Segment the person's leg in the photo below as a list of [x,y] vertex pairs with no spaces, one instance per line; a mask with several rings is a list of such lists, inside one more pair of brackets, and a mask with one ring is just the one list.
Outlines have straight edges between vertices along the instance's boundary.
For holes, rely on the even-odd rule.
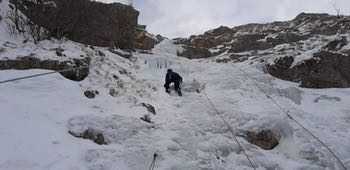
[[164,83],[166,84],[164,85],[166,93],[170,93],[170,83],[166,82],[168,83]]
[[175,82],[175,89],[179,96],[182,96],[181,87],[181,82]]

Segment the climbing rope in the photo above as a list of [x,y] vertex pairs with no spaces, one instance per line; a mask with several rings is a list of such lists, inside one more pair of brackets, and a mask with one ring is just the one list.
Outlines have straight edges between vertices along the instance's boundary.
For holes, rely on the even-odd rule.
[[157,153],[154,153],[152,161],[150,165],[149,170],[154,170],[156,166],[156,162],[158,155]]
[[305,131],[317,141],[325,148],[327,149],[330,154],[334,157],[342,168],[342,169],[347,170],[346,166],[345,165],[341,159],[337,156],[333,150],[310,130],[306,128],[303,124],[298,121],[291,115],[289,110],[288,109],[284,109],[279,103],[262,88],[261,88],[257,82],[259,81],[254,78],[255,77],[250,76],[247,72],[242,69],[238,67],[238,68],[245,76],[246,77],[250,78],[254,84],[259,90],[261,92],[277,107],[291,120],[293,121],[300,127]]
[[53,74],[58,73],[62,73],[71,71],[75,70],[79,70],[87,68],[89,68],[89,66],[86,66],[82,67],[75,67],[67,69],[60,70],[56,71],[51,71],[49,72],[36,74],[22,77],[15,78],[2,81],[0,81],[0,84],[3,84],[17,81],[22,80],[29,79],[37,77],[40,77]]
[[204,94],[208,102],[216,113],[222,120],[229,130],[232,136],[232,137],[242,151],[245,156],[249,162],[251,166],[254,170],[256,170],[256,167],[252,160],[247,153],[244,148],[242,144],[241,144],[236,136],[236,135],[233,128],[232,127],[225,119],[217,108],[213,102],[209,97],[205,90],[204,89]]

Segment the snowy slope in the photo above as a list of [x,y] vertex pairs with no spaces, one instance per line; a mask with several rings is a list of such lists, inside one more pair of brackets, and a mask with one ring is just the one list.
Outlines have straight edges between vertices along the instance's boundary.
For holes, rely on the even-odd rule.
[[[191,60],[177,57],[176,53],[182,49],[166,39],[154,49],[152,54],[135,53],[131,59],[126,59],[103,48],[91,47],[65,40],[60,41],[52,40],[35,44],[31,42],[24,43],[22,37],[9,36],[5,21],[0,21],[0,60],[13,59],[34,54],[37,58],[63,61],[87,56],[92,58],[89,75],[83,82],[73,82],[57,74],[4,84],[0,84],[0,106],[1,110],[0,129],[0,170],[134,170],[149,169],[152,162],[154,153],[158,154],[155,164],[155,169],[164,170],[212,170],[253,169],[240,148],[233,139],[232,132],[235,134],[257,169],[275,169],[292,170],[296,169],[335,170],[342,168],[332,155],[319,143],[294,122],[289,119],[283,111],[288,110],[290,115],[305,126],[330,147],[346,166],[350,170],[350,150],[348,146],[350,139],[350,108],[348,104],[350,100],[350,89],[328,89],[318,90],[301,88],[295,83],[278,80],[263,72],[262,64],[253,58],[241,63],[217,63],[211,59]],[[247,142],[242,136],[247,130],[271,129],[281,136],[280,144],[273,150],[267,151]],[[184,96],[180,98],[173,94],[169,95],[164,92],[163,86],[165,73],[169,67],[184,76],[183,92]],[[73,137],[69,132],[81,133],[89,128],[102,134],[109,145],[98,145],[90,140]],[[0,81],[12,78],[47,72],[49,70],[2,70],[0,74]],[[96,90],[100,93],[93,99],[89,99],[84,96],[85,90]],[[150,114],[141,104],[147,103],[156,107],[156,115]],[[1,16],[5,16],[8,0],[0,2]],[[300,62],[308,56],[302,46],[298,58]],[[153,124],[145,123],[139,118],[149,114]],[[62,48],[66,57],[60,57],[55,54],[56,48]],[[323,46],[322,42],[309,42],[310,46]],[[219,115],[209,102],[207,95],[219,111]],[[221,54],[221,58],[228,58],[229,54]],[[282,45],[275,47],[283,49],[289,47]],[[265,56],[268,60],[278,56]],[[335,37],[323,37],[330,40]],[[266,94],[275,100],[270,100]]]
[[[1,141],[0,170],[64,170],[132,170],[149,169],[154,153],[158,154],[155,169],[166,170],[189,170],[210,169],[214,170],[253,169],[234,140],[224,121],[228,122],[238,136],[246,130],[269,128],[280,133],[281,139],[280,143],[274,150],[266,151],[249,143],[242,137],[237,137],[255,164],[260,169],[342,169],[330,153],[291,120],[263,94],[256,84],[271,96],[292,115],[324,141],[341,159],[350,169],[350,152],[348,145],[350,138],[349,111],[350,89],[336,89],[316,90],[299,88],[298,84],[277,80],[267,74],[263,73],[259,64],[250,65],[250,61],[237,64],[219,64],[206,59],[200,60],[189,60],[176,57],[177,47],[169,40],[160,44],[153,50],[153,54],[134,54],[138,61],[132,62],[102,49],[106,56],[97,58],[92,62],[91,73],[87,79],[80,83],[67,80],[59,75],[54,75],[1,85],[0,103],[2,116],[0,120],[0,135]],[[180,98],[173,94],[169,96],[163,90],[164,76],[167,68],[172,68],[184,77],[184,96]],[[98,145],[89,140],[72,137],[67,131],[77,131],[87,128],[95,128],[101,131],[109,141],[109,145]],[[0,71],[0,80],[44,71],[42,70],[16,71],[15,70]],[[139,104],[144,102],[155,105],[157,115],[150,115],[154,124],[149,124],[138,119],[149,112]],[[87,89],[99,90],[100,94],[94,99],[87,99],[82,93]],[[204,95],[207,94],[222,115],[217,114]],[[111,87],[119,92],[115,98],[109,95]],[[114,80],[113,75],[117,75],[120,79]],[[195,91],[204,88],[200,94]],[[121,74],[125,69],[129,74]]]

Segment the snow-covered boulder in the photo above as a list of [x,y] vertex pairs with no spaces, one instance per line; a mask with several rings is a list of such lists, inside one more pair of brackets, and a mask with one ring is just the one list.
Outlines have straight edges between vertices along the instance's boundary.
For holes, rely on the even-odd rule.
[[117,143],[128,139],[134,136],[139,135],[145,134],[151,130],[152,126],[144,122],[139,119],[134,118],[130,118],[117,115],[113,115],[108,117],[88,116],[82,116],[71,118],[68,122],[68,129],[70,134],[76,137],[80,138],[89,139],[93,141],[98,144],[104,144]]
[[[67,61],[63,61],[52,59],[41,59],[34,56],[26,56],[22,57],[18,57],[14,59],[0,59],[0,70],[7,70],[14,69],[18,70],[37,69],[44,69],[58,71],[64,71],[59,73],[61,74],[61,75],[70,80],[79,81],[81,81],[85,79],[89,74],[89,70],[90,60],[89,58],[75,59],[76,58],[70,59],[65,60]],[[74,67],[78,68],[80,69],[73,69]]]

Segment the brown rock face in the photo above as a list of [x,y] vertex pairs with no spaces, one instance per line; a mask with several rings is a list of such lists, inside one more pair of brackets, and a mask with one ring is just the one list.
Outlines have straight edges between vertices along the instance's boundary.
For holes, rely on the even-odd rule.
[[350,57],[349,55],[326,51],[320,51],[322,52],[315,53],[312,59],[307,60],[293,67],[290,67],[294,61],[293,57],[287,57],[276,60],[274,64],[267,66],[267,71],[272,75],[278,78],[285,80],[297,82],[301,82],[301,87],[314,88],[350,88]]
[[74,41],[86,44],[98,46],[115,46],[124,49],[133,49],[133,45],[138,16],[139,12],[133,8],[133,7],[117,3],[111,4],[106,4],[88,0],[42,0],[35,3],[30,0],[10,0],[11,3],[16,5],[18,9],[28,17],[32,21],[36,24],[46,28],[53,36],[58,37],[64,36]]
[[145,31],[140,31],[142,32],[138,32],[136,33],[135,44],[135,48],[145,50],[150,50],[157,44],[158,40],[153,37],[154,36],[150,34]]

